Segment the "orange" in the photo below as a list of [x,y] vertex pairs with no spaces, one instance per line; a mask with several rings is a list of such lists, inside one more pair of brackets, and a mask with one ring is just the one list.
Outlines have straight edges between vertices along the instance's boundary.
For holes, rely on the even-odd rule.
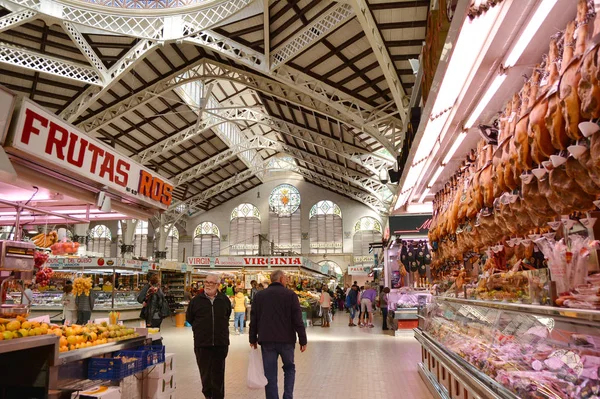
[[69,345],[73,345],[77,344],[77,340],[76,336],[71,335],[66,338]]
[[63,346],[67,346],[68,342],[67,338],[64,338],[66,337],[61,336],[59,341],[60,343],[61,348]]

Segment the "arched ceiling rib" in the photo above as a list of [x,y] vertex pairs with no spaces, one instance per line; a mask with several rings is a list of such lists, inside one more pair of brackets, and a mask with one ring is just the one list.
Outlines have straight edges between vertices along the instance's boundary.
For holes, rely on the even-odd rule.
[[[19,94],[25,95],[129,156],[135,156],[162,175],[179,183],[174,193],[177,204],[191,204],[194,211],[206,211],[258,185],[270,158],[281,153],[292,155],[298,164],[295,172],[308,181],[384,212],[390,191],[377,180],[380,169],[393,167],[402,140],[405,120],[404,96],[409,96],[415,78],[407,60],[418,57],[424,37],[429,1],[388,1],[382,0],[338,2],[319,0],[274,0],[265,11],[262,2],[245,0],[197,2],[183,14],[173,8],[162,15],[152,10],[133,11],[122,9],[115,18],[115,9],[102,7],[122,4],[108,0],[88,0],[101,7],[91,10],[86,4],[66,3],[49,16],[45,0],[6,0],[0,8],[0,83]],[[198,125],[198,109],[176,88],[198,79],[211,84],[219,109],[206,109]],[[233,122],[242,142],[228,144],[219,129]],[[244,146],[256,152],[250,160],[242,157]],[[172,4],[187,5],[190,0],[181,0]]]

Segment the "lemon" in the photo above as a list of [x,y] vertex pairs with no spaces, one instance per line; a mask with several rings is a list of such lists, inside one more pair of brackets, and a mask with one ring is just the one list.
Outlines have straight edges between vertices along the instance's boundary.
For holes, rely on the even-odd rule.
[[20,329],[21,328],[21,324],[19,321],[15,320],[10,322],[6,325],[6,330],[11,331],[15,331]]
[[13,339],[13,337],[12,332],[6,331],[2,334],[5,340],[9,340]]

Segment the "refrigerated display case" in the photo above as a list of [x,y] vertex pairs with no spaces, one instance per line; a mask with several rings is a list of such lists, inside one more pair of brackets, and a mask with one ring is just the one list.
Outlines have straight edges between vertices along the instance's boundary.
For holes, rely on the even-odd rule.
[[419,329],[415,329],[415,336],[422,346],[422,361],[419,366],[419,372],[435,396],[445,398],[511,398],[528,399],[551,398],[597,398],[600,392],[600,311],[564,309],[542,306],[436,297],[432,303],[423,309],[420,315]]

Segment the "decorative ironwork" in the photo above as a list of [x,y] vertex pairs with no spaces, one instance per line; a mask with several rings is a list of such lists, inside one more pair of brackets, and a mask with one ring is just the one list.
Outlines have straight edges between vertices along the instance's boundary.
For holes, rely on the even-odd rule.
[[345,23],[349,20],[354,17],[354,11],[349,4],[339,3],[338,5],[319,16],[317,20],[306,26],[300,31],[273,51],[271,57],[271,69],[275,69],[302,52],[319,40]]
[[281,156],[272,157],[269,162],[267,166],[271,169],[284,170],[293,170],[298,166],[292,156],[286,155],[279,155]]
[[280,217],[290,216],[299,208],[301,201],[300,193],[295,187],[289,184],[281,184],[273,189],[269,197],[269,206],[271,210]]
[[159,260],[162,259],[166,259],[167,257],[167,251],[155,251],[154,254],[155,259]]
[[94,85],[102,85],[102,78],[94,68],[85,65],[63,60],[17,47],[6,43],[0,42],[0,63],[3,63],[57,76]]
[[165,9],[183,7],[197,5],[210,2],[207,0],[79,0],[84,2],[100,6],[130,9]]
[[37,16],[37,12],[30,10],[25,10],[14,12],[0,18],[0,32],[12,29],[29,21],[33,19]]

